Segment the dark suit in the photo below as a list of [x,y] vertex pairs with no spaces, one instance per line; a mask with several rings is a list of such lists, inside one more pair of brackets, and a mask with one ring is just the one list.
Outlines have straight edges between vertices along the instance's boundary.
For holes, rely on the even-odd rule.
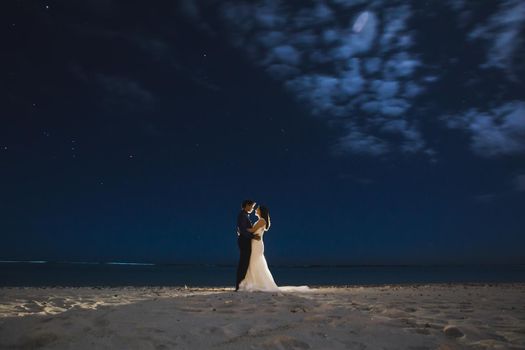
[[238,238],[237,240],[240,253],[239,261],[237,269],[236,291],[239,287],[239,284],[245,277],[249,264],[251,253],[251,241],[255,235],[247,230],[253,226],[249,218],[249,214],[242,209],[237,218],[237,232]]

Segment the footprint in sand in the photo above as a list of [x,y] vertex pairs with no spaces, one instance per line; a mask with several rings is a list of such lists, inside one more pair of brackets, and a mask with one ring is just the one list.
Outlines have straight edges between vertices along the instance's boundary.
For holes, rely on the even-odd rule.
[[347,344],[347,348],[352,349],[359,350],[363,350],[367,349],[367,345],[364,344],[356,341],[351,341],[347,342],[343,342],[346,346]]
[[51,317],[47,317],[49,318],[45,318],[40,321],[42,323],[46,323],[51,321],[55,318]]
[[279,349],[292,350],[296,350],[311,349],[309,344],[292,337],[286,336],[281,336],[269,340],[262,344],[265,349]]
[[179,311],[184,312],[199,313],[204,311],[202,309],[194,308],[179,308]]
[[475,311],[471,309],[470,309],[460,309],[459,311],[463,313],[471,313]]
[[101,317],[94,319],[93,322],[92,322],[94,326],[99,327],[104,327],[108,326],[110,322],[106,319],[102,317]]
[[22,338],[22,342],[17,347],[25,349],[25,348],[30,349],[45,347],[59,339],[58,335],[53,333],[45,333],[33,334],[26,338]]
[[251,308],[244,308],[239,311],[242,313],[253,313],[259,310],[257,309],[259,308],[253,307],[249,307]]
[[236,312],[236,311],[228,309],[216,309],[216,312],[223,314],[235,314]]
[[418,325],[416,321],[412,319],[408,318],[400,318],[399,321],[401,321],[405,326],[405,328],[417,328]]
[[452,325],[448,325],[443,328],[443,332],[448,336],[454,338],[459,338],[464,336],[464,333],[457,327]]
[[414,331],[419,334],[428,335],[430,334],[430,331],[428,329],[424,328],[415,328]]
[[226,334],[224,328],[212,326],[212,327],[205,328],[203,331],[208,334],[215,335],[223,336]]

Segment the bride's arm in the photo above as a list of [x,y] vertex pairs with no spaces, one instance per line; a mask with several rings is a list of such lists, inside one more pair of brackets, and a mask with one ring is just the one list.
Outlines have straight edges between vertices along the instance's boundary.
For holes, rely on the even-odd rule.
[[261,218],[261,219],[258,220],[252,228],[247,228],[247,232],[248,231],[252,233],[256,232],[258,229],[266,224],[265,220]]

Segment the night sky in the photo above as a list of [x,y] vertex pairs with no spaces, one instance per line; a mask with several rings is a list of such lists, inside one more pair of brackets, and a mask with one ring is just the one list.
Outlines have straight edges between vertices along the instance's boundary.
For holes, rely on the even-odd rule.
[[157,1],[74,0],[52,1],[9,0],[2,4],[0,65],[0,259],[5,260],[127,261],[139,262],[235,264],[238,258],[235,223],[242,199],[249,198],[269,207],[273,225],[264,238],[268,264],[330,264],[525,263],[525,3],[521,0],[495,1],[361,1],[357,0]]

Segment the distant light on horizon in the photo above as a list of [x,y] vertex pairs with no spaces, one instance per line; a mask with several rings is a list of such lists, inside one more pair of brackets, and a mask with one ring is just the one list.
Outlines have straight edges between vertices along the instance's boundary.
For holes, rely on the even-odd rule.
[[0,263],[19,263],[42,264],[46,263],[69,264],[96,264],[119,265],[148,265],[152,266],[157,264],[154,263],[148,263],[126,262],[100,262],[78,261],[56,261],[34,260],[0,260]]
[[0,263],[36,263],[38,264],[47,263],[47,261],[33,260],[29,261],[25,261],[7,260],[0,260]]
[[143,263],[125,262],[107,262],[104,264],[113,265],[156,265],[153,263]]

